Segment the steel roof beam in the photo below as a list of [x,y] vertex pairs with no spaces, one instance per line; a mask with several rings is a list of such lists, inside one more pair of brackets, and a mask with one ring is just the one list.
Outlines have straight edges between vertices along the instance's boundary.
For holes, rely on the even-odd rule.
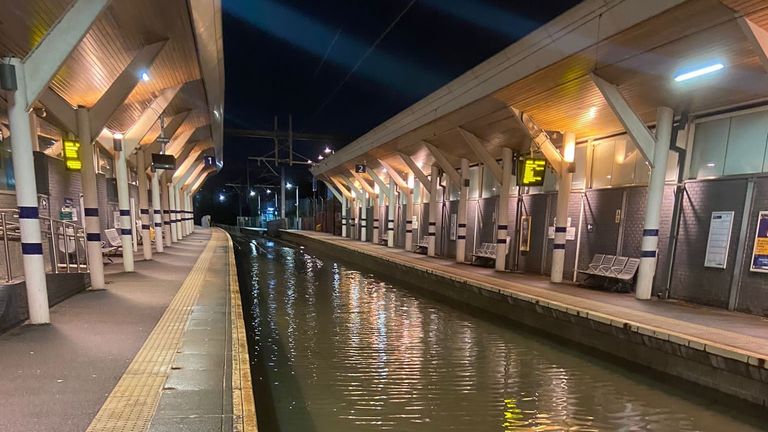
[[167,43],[167,40],[145,46],[138,51],[131,61],[122,71],[94,106],[89,109],[91,129],[91,136],[97,136],[120,106],[125,102],[132,92],[142,79],[142,73],[148,70]]
[[44,105],[47,115],[53,118],[51,122],[55,124],[66,131],[76,133],[78,129],[75,109],[67,101],[54,91],[47,86],[39,97],[39,102]]
[[23,72],[26,85],[26,109],[29,110],[62,65],[84,37],[96,19],[108,4],[110,0],[76,0],[46,34],[42,40],[26,57],[23,61]]
[[389,190],[389,186],[376,174],[374,170],[373,171],[372,169],[367,171],[368,174],[379,188],[381,193],[388,196],[390,194]]
[[[433,156],[439,165],[448,176],[451,182],[457,185],[461,185],[460,176],[443,152],[429,142],[423,141],[424,144]],[[497,166],[495,161],[491,157],[490,160],[493,160],[493,164]],[[481,143],[479,144],[483,151],[485,150]],[[472,135],[477,141],[479,143],[479,139]],[[462,131],[467,132],[460,128],[458,128]]]
[[340,193],[336,188],[336,187],[329,182],[330,181],[322,180],[323,182],[326,186],[339,201],[339,202],[343,203],[344,199]]
[[213,145],[212,140],[208,139],[196,143],[182,163],[176,170],[174,173],[173,178],[178,180],[180,178],[185,175],[192,165],[198,158],[202,152],[214,146]]
[[173,87],[162,90],[159,94],[144,111],[131,128],[125,134],[123,142],[126,151],[130,154],[138,147],[141,141],[162,114],[181,88],[181,86]]
[[750,42],[754,47],[757,54],[764,69],[768,72],[768,32],[761,27],[745,17],[739,17],[737,20],[745,35]]
[[407,184],[407,180],[403,179],[389,164],[379,158],[378,161],[387,171],[387,172],[397,185],[400,189],[403,192],[407,195],[410,196],[411,191],[411,187]]
[[190,165],[190,169],[186,171],[183,175],[174,182],[175,183],[180,186],[182,190],[189,187],[191,179],[194,179],[205,166],[203,159],[197,159]]
[[461,127],[457,128],[465,141],[473,152],[484,165],[484,166],[488,168],[496,181],[500,184],[502,184],[503,178],[502,170],[495,158],[488,152],[480,138]]
[[556,173],[559,176],[568,170],[569,163],[566,162],[562,154],[552,142],[547,133],[535,123],[533,119],[527,114],[512,108],[516,119],[527,133],[530,137],[533,143],[542,153]]
[[215,169],[213,168],[208,168],[200,177],[196,182],[192,188],[191,190],[193,194],[197,192],[207,178]]
[[628,134],[632,139],[645,160],[653,169],[653,154],[656,140],[654,136],[636,113],[632,109],[626,100],[620,92],[617,86],[601,78],[592,72],[590,76],[593,82],[603,96],[605,100]]
[[413,174],[426,189],[429,195],[429,190],[428,186],[430,183],[428,176],[424,173],[412,159],[411,157],[403,153],[397,153],[400,157],[409,168]]
[[365,193],[356,186],[355,186],[353,181],[348,177],[346,176],[342,176],[350,190],[354,195],[357,200],[361,201],[365,201],[366,197]]
[[357,179],[362,186],[369,194],[374,195],[376,194],[374,189],[360,174],[356,172],[352,169],[350,169],[350,173]]

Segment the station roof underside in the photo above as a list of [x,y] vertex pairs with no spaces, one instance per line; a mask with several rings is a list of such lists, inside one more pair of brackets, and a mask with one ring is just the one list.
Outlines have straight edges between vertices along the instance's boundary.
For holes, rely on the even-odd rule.
[[[224,79],[220,0],[113,0],[102,12],[50,82],[48,87],[73,107],[93,107],[142,48],[160,42],[166,42],[147,72],[149,80],[139,83],[106,123],[105,130],[123,132],[129,129],[163,90],[181,87],[163,112],[167,124],[174,115],[184,114],[185,120],[175,132],[195,131],[190,142],[209,140],[218,160],[222,159]],[[75,0],[0,0],[0,50],[4,56],[26,57],[73,4]],[[67,128],[50,115],[39,120],[40,133],[56,140],[67,134]],[[141,140],[142,145],[153,143],[160,133],[160,119]],[[0,122],[7,124],[5,112],[6,101],[3,96],[0,100]],[[111,152],[111,146],[102,142],[104,148]],[[34,106],[45,107],[39,100]]]
[[[759,0],[667,0],[650,2],[630,0],[601,1],[594,0],[583,2],[348,145],[312,168],[313,174],[320,176],[348,175],[355,164],[366,163],[371,170],[379,167],[378,158],[402,173],[410,172],[397,153],[409,155],[423,169],[436,162],[423,143],[429,142],[445,153],[456,167],[460,157],[479,162],[458,131],[459,126],[479,137],[492,155],[499,159],[502,146],[525,152],[530,148],[530,136],[518,120],[516,111],[524,112],[544,130],[575,133],[579,141],[623,132],[623,128],[591,78],[591,72],[617,86],[634,111],[648,124],[654,122],[657,107],[666,106],[695,115],[714,110],[760,102],[768,98],[768,82],[762,49],[746,34],[743,18],[762,29],[768,29],[768,4]],[[727,66],[722,73],[678,83],[672,78],[682,70],[715,60]]]

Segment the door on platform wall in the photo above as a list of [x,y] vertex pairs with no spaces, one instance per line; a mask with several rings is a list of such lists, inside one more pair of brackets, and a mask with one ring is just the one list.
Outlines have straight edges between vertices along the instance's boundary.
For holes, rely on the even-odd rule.
[[482,198],[470,203],[470,205],[474,205],[474,214],[475,212],[474,222],[475,226],[473,230],[474,241],[472,246],[472,250],[480,248],[483,243],[496,243],[497,206],[498,196],[493,196],[486,198]]
[[396,208],[395,213],[395,220],[394,224],[395,230],[395,246],[399,248],[405,248],[405,225],[406,205],[402,204],[398,204]]
[[528,250],[520,252],[518,264],[518,270],[531,273],[543,273],[543,261],[545,258],[545,249],[548,243],[547,234],[547,230],[549,215],[547,195],[543,194],[523,195],[521,209],[521,217],[530,217],[530,240]]

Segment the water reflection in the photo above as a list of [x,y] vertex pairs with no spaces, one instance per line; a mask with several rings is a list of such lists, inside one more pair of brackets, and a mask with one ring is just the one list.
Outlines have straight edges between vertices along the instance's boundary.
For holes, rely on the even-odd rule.
[[267,430],[296,431],[439,431],[600,430],[739,431],[762,430],[765,425],[749,424],[685,398],[673,388],[537,336],[513,329],[515,325],[486,320],[405,290],[348,266],[278,244],[251,242],[249,276],[254,303],[251,313],[255,332],[254,363],[262,395],[257,394],[257,404],[270,399],[274,409],[259,408]]

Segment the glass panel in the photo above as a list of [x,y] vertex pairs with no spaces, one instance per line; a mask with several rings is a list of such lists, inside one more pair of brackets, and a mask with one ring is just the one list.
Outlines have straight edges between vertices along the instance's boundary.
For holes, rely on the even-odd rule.
[[575,172],[573,173],[572,184],[572,189],[577,190],[582,190],[585,188],[586,172],[586,165],[587,145],[580,145],[575,148],[574,162],[575,164]]
[[480,166],[472,166],[469,170],[470,185],[469,194],[469,199],[478,199],[480,195],[481,171],[482,171]]
[[490,170],[484,167],[483,168],[482,198],[498,195],[498,185]]
[[614,140],[607,140],[596,143],[593,154],[592,169],[592,187],[597,188],[609,186],[611,185],[611,180],[613,167],[614,151]]
[[444,181],[448,183],[449,188],[448,189],[448,200],[458,200],[459,198],[459,185],[454,182],[450,181],[447,175],[444,176]]
[[[638,155],[635,161],[634,184],[639,185],[643,185],[648,184],[650,176],[650,168],[644,157],[638,153]],[[674,154],[671,151],[670,154]]]
[[714,177],[723,175],[724,162],[728,137],[730,126],[730,118],[726,118],[697,124],[695,130],[692,159],[691,158],[690,177],[693,178]]
[[761,172],[765,158],[766,142],[768,135],[768,112],[763,111],[755,113],[733,117],[731,123],[725,160],[724,175],[730,175]]
[[544,183],[541,189],[545,192],[549,192],[556,191],[558,182],[557,175],[551,166],[547,165],[546,171],[544,177]]
[[627,136],[618,138],[614,142],[614,151],[613,166],[610,184],[613,186],[619,186],[630,185],[634,183],[635,163],[639,155],[639,151],[633,142]]
[[678,165],[678,160],[679,154],[673,151],[669,151],[667,162],[667,167],[665,179],[666,182],[670,182],[677,183],[678,168],[677,163]]
[[11,153],[11,144],[10,137],[0,141],[0,189],[7,190],[15,190],[15,181]]

